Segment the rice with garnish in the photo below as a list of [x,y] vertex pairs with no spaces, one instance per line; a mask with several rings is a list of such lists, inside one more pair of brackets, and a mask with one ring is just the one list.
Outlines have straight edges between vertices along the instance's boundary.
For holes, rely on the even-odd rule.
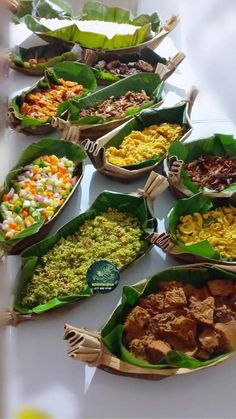
[[41,18],[40,23],[52,31],[73,25],[76,25],[80,31],[96,33],[97,34],[104,34],[110,39],[117,34],[124,35],[128,34],[133,35],[136,30],[140,28],[140,26],[136,26],[128,24],[122,24],[111,22],[102,21],[94,20],[85,21],[75,20],[62,20],[54,18],[55,19],[51,19]]

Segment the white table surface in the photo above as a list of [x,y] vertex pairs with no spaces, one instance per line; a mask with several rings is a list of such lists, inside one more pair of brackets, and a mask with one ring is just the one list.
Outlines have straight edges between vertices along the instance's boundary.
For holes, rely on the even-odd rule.
[[[184,376],[179,376],[158,382],[134,379],[112,375],[86,366],[67,357],[67,344],[62,340],[64,323],[67,323],[92,330],[98,330],[104,323],[120,297],[123,284],[132,284],[169,266],[178,265],[177,261],[154,248],[148,255],[121,275],[121,282],[115,291],[106,295],[98,295],[80,305],[75,305],[62,312],[55,312],[48,318],[22,324],[15,328],[8,327],[6,334],[7,355],[6,360],[7,369],[6,388],[6,418],[12,418],[15,412],[26,407],[38,408],[51,414],[54,419],[96,418],[235,418],[235,380],[236,366],[233,361],[229,361],[215,368],[209,369]],[[51,233],[55,231],[66,222],[89,207],[99,193],[106,189],[114,191],[131,192],[144,185],[145,179],[126,185],[114,181],[97,173],[87,158],[85,174],[81,185],[69,203],[66,210],[58,219]],[[194,130],[189,140],[208,136],[216,132],[236,134],[235,126],[230,122],[216,99],[206,91],[200,91],[192,115]],[[0,141],[1,164],[0,169],[0,181],[3,181],[5,175],[18,158],[20,151],[32,142],[42,137],[27,137],[9,130]],[[167,89],[172,89],[176,94],[184,95],[184,89],[189,88],[193,80],[193,76],[187,62],[182,64],[181,69],[169,79]],[[155,207],[160,231],[164,230],[165,217],[174,200],[171,192],[167,191],[156,200]],[[10,256],[1,268],[1,276],[6,277],[9,282],[13,282],[20,265],[20,256]],[[37,80],[11,71],[9,85],[10,93],[31,85]],[[163,42],[158,52],[167,57],[176,51],[170,39]],[[22,41],[28,34],[18,27],[13,33],[12,42]],[[168,102],[173,103],[179,101],[177,96],[167,94]]]

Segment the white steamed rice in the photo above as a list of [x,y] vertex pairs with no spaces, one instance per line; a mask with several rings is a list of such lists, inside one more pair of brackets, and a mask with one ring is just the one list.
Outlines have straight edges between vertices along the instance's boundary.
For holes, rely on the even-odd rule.
[[134,34],[136,30],[140,28],[140,27],[132,25],[126,24],[120,24],[112,22],[101,21],[95,20],[84,21],[74,20],[61,20],[56,18],[50,19],[42,18],[40,21],[41,24],[53,31],[62,28],[76,24],[79,30],[89,32],[106,35],[110,39],[117,34],[123,35],[130,34]]

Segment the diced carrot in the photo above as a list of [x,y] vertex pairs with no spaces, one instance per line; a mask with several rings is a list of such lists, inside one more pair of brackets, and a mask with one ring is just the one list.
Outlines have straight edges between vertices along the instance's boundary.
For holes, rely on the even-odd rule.
[[8,201],[9,199],[8,195],[4,194],[2,198],[3,201]]
[[21,213],[22,217],[24,217],[24,218],[28,216],[28,214],[27,210],[24,209],[24,211],[23,209]]
[[59,166],[58,170],[62,173],[66,173],[67,171],[65,167]]
[[17,229],[17,224],[14,222],[10,222],[9,225],[12,229]]

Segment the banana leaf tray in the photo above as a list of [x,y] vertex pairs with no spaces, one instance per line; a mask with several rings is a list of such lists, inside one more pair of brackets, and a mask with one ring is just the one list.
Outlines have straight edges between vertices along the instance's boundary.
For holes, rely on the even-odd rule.
[[[43,76],[47,68],[53,67],[57,64],[61,62],[68,61],[78,61],[81,56],[81,48],[76,45],[73,47],[65,43],[56,40],[49,44],[32,47],[28,48],[20,47],[16,47],[10,52],[9,57],[9,67],[12,69],[28,76]],[[34,59],[38,60],[41,59],[45,60],[45,62],[38,63],[33,65],[29,64],[29,60]]]
[[122,296],[116,308],[110,316],[105,324],[99,332],[91,332],[86,329],[82,329],[72,326],[66,324],[64,330],[64,340],[66,340],[68,345],[68,353],[69,357],[84,363],[91,367],[96,367],[110,373],[115,374],[144,379],[157,380],[178,375],[188,374],[220,364],[236,354],[232,352],[220,355],[208,361],[200,361],[179,351],[171,351],[159,363],[154,365],[136,358],[123,346],[122,341],[124,316],[137,304],[138,299],[142,296],[146,296],[158,290],[158,285],[161,281],[172,280],[188,283],[197,286],[202,285],[207,281],[213,279],[230,279],[236,282],[236,269],[228,266],[204,264],[199,263],[190,265],[180,266],[170,268],[158,273],[150,278],[143,280],[132,286],[124,286]]
[[226,266],[236,266],[236,260],[230,261],[222,257],[211,245],[208,240],[200,241],[191,245],[186,245],[177,239],[176,235],[176,231],[179,220],[180,217],[197,212],[204,214],[204,213],[220,206],[229,205],[236,206],[236,195],[234,194],[228,198],[224,197],[225,198],[210,197],[202,193],[199,193],[187,198],[180,199],[171,208],[167,216],[167,227],[166,232],[159,234],[153,234],[151,241],[160,248],[167,254],[171,255],[178,259],[191,263],[196,262],[204,262],[219,263]]
[[164,58],[160,56],[155,52],[149,48],[146,47],[139,52],[131,54],[113,53],[102,52],[100,53],[90,49],[84,49],[82,55],[82,61],[87,65],[92,67],[96,77],[99,85],[109,85],[124,78],[128,76],[120,75],[115,75],[106,70],[101,69],[96,67],[97,62],[104,60],[107,63],[118,60],[123,63],[136,62],[139,60],[143,60],[149,64],[153,67],[153,72],[159,75],[162,80],[165,80],[172,75],[179,65],[184,60],[185,56],[183,53],[179,52],[172,57],[168,59]]
[[38,241],[43,239],[48,233],[53,225],[64,209],[66,205],[78,187],[82,180],[84,171],[84,165],[83,160],[85,159],[86,155],[80,146],[52,138],[41,139],[38,143],[33,143],[24,150],[15,166],[11,170],[6,177],[4,184],[0,191],[0,202],[2,199],[3,195],[9,191],[12,183],[22,171],[23,167],[31,163],[36,159],[43,155],[53,154],[59,157],[66,157],[72,160],[76,164],[75,173],[79,178],[68,196],[58,210],[51,219],[46,222],[42,221],[34,224],[16,235],[13,239],[7,240],[4,237],[2,231],[0,231],[0,250],[9,254],[18,254],[27,247]]
[[[147,108],[160,106],[162,102],[162,92],[164,85],[164,83],[158,75],[153,73],[144,73],[131,76],[128,77],[89,95],[88,97],[77,100],[71,100],[64,103],[64,116],[52,118],[52,125],[62,131],[62,139],[74,142],[78,142],[88,138],[94,141],[103,135],[107,133],[131,119],[143,109]],[[124,95],[129,91],[139,92],[143,89],[151,100],[143,104],[142,106],[129,109],[123,117],[106,120],[101,117],[94,116],[83,118],[79,118],[79,112],[83,109],[87,109],[95,107],[102,102],[113,97],[118,98]]]
[[139,114],[135,116],[132,120],[117,128],[98,139],[95,143],[89,139],[83,142],[84,147],[92,163],[97,170],[107,176],[125,182],[130,182],[149,173],[162,163],[163,159],[165,158],[165,154],[160,157],[157,156],[143,162],[126,167],[117,166],[108,162],[105,153],[107,148],[111,146],[119,147],[125,137],[129,135],[133,130],[137,131],[141,131],[145,128],[153,124],[170,123],[180,124],[185,128],[185,132],[180,140],[181,142],[185,141],[191,133],[193,129],[190,118],[192,107],[197,94],[197,90],[194,87],[186,99],[175,106],[170,108],[154,109],[155,108],[144,110]]
[[[162,25],[157,13],[142,15],[137,17],[133,17],[128,9],[124,9],[117,7],[111,7],[107,6],[102,3],[93,1],[87,1],[84,5],[80,16],[74,18],[80,21],[98,20],[108,22],[122,23],[129,24],[136,26],[137,28],[133,35],[129,34],[116,34],[111,38],[105,35],[78,29],[77,25],[73,24],[58,29],[50,30],[46,21],[41,22],[40,17],[54,18],[55,17],[70,19],[74,19],[68,7],[61,8],[60,5],[51,9],[55,1],[39,0],[39,4],[35,8],[27,10],[27,6],[20,14],[20,21],[24,21],[28,28],[39,36],[47,41],[51,42],[51,40],[58,39],[73,44],[80,44],[82,47],[103,50],[130,52],[137,52],[147,46],[154,50],[160,43],[177,25],[179,21],[179,16],[173,16]],[[44,8],[44,13],[41,12]]]
[[236,140],[232,135],[220,134],[216,134],[209,138],[201,139],[188,143],[182,144],[178,141],[170,146],[167,157],[164,162],[164,170],[169,182],[171,188],[175,195],[182,197],[191,196],[197,193],[201,192],[209,197],[216,198],[230,198],[236,191],[236,183],[231,184],[221,191],[205,188],[200,188],[193,182],[184,169],[184,164],[189,163],[193,161],[202,155],[210,155],[230,157],[236,157]]
[[99,214],[111,208],[128,213],[135,216],[139,219],[143,231],[142,246],[140,251],[132,261],[122,266],[119,271],[123,271],[142,257],[151,249],[153,245],[150,240],[153,233],[157,231],[157,221],[153,215],[153,202],[156,196],[162,193],[168,186],[166,178],[152,171],[143,190],[139,190],[135,193],[125,194],[106,191],[100,194],[92,205],[86,212],[79,215],[67,223],[54,235],[26,249],[22,254],[22,265],[16,280],[10,309],[5,314],[5,322],[8,324],[16,325],[20,322],[39,318],[41,314],[50,315],[52,310],[60,307],[64,308],[71,303],[75,303],[90,297],[93,295],[92,289],[88,286],[78,295],[63,297],[58,296],[43,304],[38,305],[31,309],[22,306],[21,299],[22,291],[26,283],[30,281],[38,264],[43,256],[63,237],[65,238],[69,235],[77,231],[80,226],[87,220],[93,219]]
[[[58,84],[58,79],[62,78],[67,81],[75,81],[83,85],[85,89],[84,94],[88,94],[95,89],[97,85],[95,76],[90,68],[84,64],[73,62],[63,62],[58,64],[52,69],[47,69],[45,72],[45,76],[41,79],[32,87],[28,90],[13,98],[9,104],[8,115],[8,123],[10,127],[18,132],[22,132],[26,134],[37,135],[44,135],[55,130],[51,122],[51,118],[49,118],[47,122],[38,121],[38,120],[26,117],[21,112],[21,107],[27,94],[36,89],[43,90],[53,84]],[[61,115],[60,107],[62,104],[58,107],[58,115]]]

